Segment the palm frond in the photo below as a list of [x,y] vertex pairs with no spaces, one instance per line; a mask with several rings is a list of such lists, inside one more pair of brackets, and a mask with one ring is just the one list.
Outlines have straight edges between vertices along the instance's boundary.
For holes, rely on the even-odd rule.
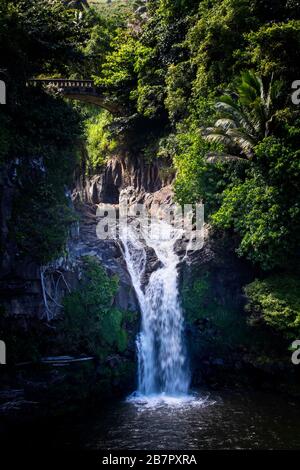
[[218,102],[216,105],[217,109],[225,115],[228,119],[232,119],[236,123],[236,127],[243,127],[250,133],[255,132],[255,130],[251,121],[251,117],[248,115],[246,111],[242,109],[236,104],[232,105],[223,101],[222,102]]
[[225,131],[231,128],[237,128],[237,124],[235,120],[234,119],[226,118],[220,118],[222,119],[218,119],[215,124],[215,127],[219,127],[225,130]]
[[[253,155],[253,149],[257,142],[269,134],[270,123],[274,121],[274,107],[282,89],[282,82],[273,80],[273,75],[266,92],[262,78],[252,71],[246,71],[242,73],[240,81],[237,87],[237,94],[226,94],[222,96],[216,104],[216,108],[220,116],[213,127],[206,129],[203,133],[205,139],[211,142],[220,143],[235,153],[239,152],[241,156],[223,154],[224,158],[234,157],[239,160],[244,158],[251,159]],[[219,158],[221,154],[209,154],[208,158],[212,161],[212,159]]]
[[[252,88],[255,92],[256,96],[261,96],[261,93],[263,89],[263,83],[261,77],[260,77],[252,70],[247,70],[241,73],[241,84],[246,84],[247,86]],[[240,87],[238,87],[238,92],[240,91]]]
[[211,143],[215,143],[224,145],[225,146],[230,146],[230,145],[232,142],[231,138],[225,133],[219,133],[217,128],[215,131],[205,136],[204,137],[205,140]]
[[206,155],[206,159],[207,163],[214,164],[219,163],[238,162],[247,163],[247,160],[244,158],[229,154],[221,153],[215,153],[211,152]]
[[252,150],[256,143],[257,143],[255,139],[251,136],[241,130],[237,129],[232,129],[227,132],[230,137],[233,142],[241,148],[244,153],[248,154],[248,155],[252,153]]

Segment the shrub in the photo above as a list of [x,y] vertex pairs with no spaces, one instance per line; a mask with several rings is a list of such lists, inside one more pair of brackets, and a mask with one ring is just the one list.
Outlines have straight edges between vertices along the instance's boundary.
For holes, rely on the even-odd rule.
[[244,288],[248,301],[246,309],[250,314],[250,323],[254,325],[262,322],[268,325],[274,329],[282,333],[288,338],[294,339],[299,338],[300,332],[300,279],[289,275],[274,275],[262,280],[256,280]]
[[92,170],[96,170],[100,168],[105,162],[107,158],[116,148],[116,141],[112,137],[108,127],[112,119],[110,114],[106,111],[101,111],[101,112],[87,120],[85,132],[86,136],[88,157],[90,166]]

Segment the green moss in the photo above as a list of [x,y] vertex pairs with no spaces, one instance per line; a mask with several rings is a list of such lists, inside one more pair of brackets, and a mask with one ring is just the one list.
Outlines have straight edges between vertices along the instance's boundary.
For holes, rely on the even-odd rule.
[[90,257],[85,257],[83,261],[84,265],[83,267],[84,271],[83,278],[78,289],[66,296],[63,302],[64,308],[64,315],[59,326],[60,331],[64,338],[63,344],[67,353],[80,353],[91,354],[96,356],[103,360],[110,354],[124,352],[127,346],[127,333],[124,327],[125,320],[128,321],[129,313],[121,311],[113,306],[113,300],[117,290],[118,285],[118,281],[116,277],[109,278],[100,264],[97,259]]

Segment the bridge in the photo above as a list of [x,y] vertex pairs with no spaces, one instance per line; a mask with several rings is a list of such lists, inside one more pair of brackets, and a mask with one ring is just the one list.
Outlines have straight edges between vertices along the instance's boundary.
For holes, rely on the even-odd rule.
[[64,96],[69,99],[72,99],[95,105],[107,110],[113,114],[120,114],[121,111],[119,106],[108,98],[99,88],[95,86],[93,80],[61,79],[36,79],[34,78],[27,81],[27,86],[54,88],[60,92]]

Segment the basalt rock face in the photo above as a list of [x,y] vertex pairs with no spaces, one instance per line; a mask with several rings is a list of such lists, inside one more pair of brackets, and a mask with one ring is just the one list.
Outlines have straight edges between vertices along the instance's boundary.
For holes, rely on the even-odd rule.
[[159,162],[149,164],[141,160],[134,162],[125,157],[121,158],[115,157],[108,161],[106,165],[99,174],[88,177],[84,176],[81,170],[76,178],[75,187],[73,194],[74,201],[83,201],[92,204],[106,203],[113,204],[118,204],[121,190],[128,188],[132,188],[137,196],[138,194],[141,199],[145,193],[152,194],[171,184],[174,175],[170,174],[166,176],[162,176],[161,165]]
[[[116,301],[119,307],[139,310],[128,272],[121,252],[122,244],[120,240],[99,240],[96,234],[96,224],[100,221],[96,215],[97,207],[104,204],[108,208],[115,209],[118,215],[120,205],[125,203],[132,209],[138,205],[142,205],[151,214],[155,215],[160,206],[168,207],[172,203],[173,193],[171,185],[172,175],[162,178],[160,170],[160,163],[149,164],[142,161],[131,161],[125,157],[121,158],[115,157],[108,161],[104,169],[98,174],[91,177],[81,176],[85,173],[80,171],[76,179],[75,186],[72,196],[73,202],[81,217],[80,230],[80,242],[72,245],[77,255],[92,254],[97,256],[109,272],[118,276],[120,280],[120,286]],[[152,272],[159,267],[159,263],[153,250],[148,249],[147,254],[147,264],[145,272],[145,282]]]
[[[43,267],[39,266],[33,259],[20,257],[15,242],[9,238],[9,227],[16,184],[14,180],[14,166],[3,169],[0,176],[1,205],[0,210],[1,238],[0,286],[1,304],[7,315],[46,320],[50,320],[61,313],[60,305],[64,296],[77,285],[80,278],[80,256],[92,255],[100,259],[109,274],[118,276],[120,280],[119,290],[115,300],[116,306],[125,309],[137,311],[138,305],[131,285],[130,278],[123,260],[120,242],[112,240],[99,240],[96,233],[97,219],[96,214],[97,204],[103,203],[107,204],[118,205],[121,193],[127,197],[131,204],[136,203],[144,203],[148,209],[159,203],[167,203],[171,197],[171,188],[165,185],[167,181],[161,178],[159,172],[159,165],[151,165],[141,162],[131,163],[125,159],[114,158],[110,160],[102,172],[89,178],[85,178],[81,175],[77,177],[72,199],[79,217],[79,224],[71,224],[69,231],[69,238],[66,248],[66,255],[56,260]],[[149,256],[149,261],[153,261],[153,267],[156,261],[154,256]],[[152,264],[149,262],[149,272]]]
[[100,175],[94,176],[86,185],[84,189],[77,187],[74,193],[74,205],[80,221],[69,226],[69,237],[66,248],[66,254],[60,258],[52,261],[45,266],[41,266],[29,257],[20,257],[15,241],[9,236],[9,226],[11,222],[13,201],[17,187],[17,183],[14,179],[14,166],[3,169],[0,175],[0,198],[1,202],[0,211],[1,237],[0,285],[1,306],[7,315],[27,319],[51,320],[61,313],[61,302],[65,295],[77,286],[81,275],[81,269],[80,258],[87,255],[96,256],[101,262],[110,275],[117,275],[119,279],[119,290],[115,299],[116,306],[126,310],[138,311],[138,307],[122,255],[119,242],[112,240],[99,240],[96,233],[97,219],[95,202],[119,203],[119,188],[122,184],[121,177],[122,173],[120,163],[111,161]]

